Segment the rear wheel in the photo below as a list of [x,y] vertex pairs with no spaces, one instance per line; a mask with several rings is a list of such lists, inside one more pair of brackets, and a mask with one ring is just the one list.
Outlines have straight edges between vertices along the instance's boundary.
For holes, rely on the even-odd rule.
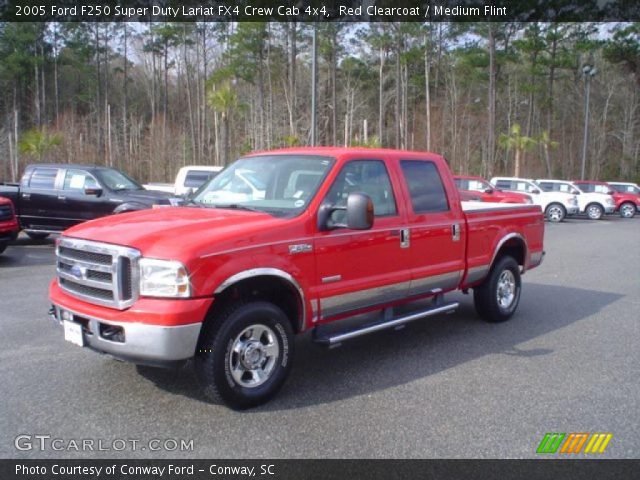
[[521,283],[520,272],[518,264],[514,258],[510,256],[504,256],[496,262],[489,275],[483,284],[474,289],[474,302],[476,310],[481,317],[487,322],[496,323],[508,320],[516,310],[519,303],[521,291]]
[[624,218],[632,218],[635,216],[636,212],[636,207],[633,203],[629,202],[624,202],[620,207],[620,216]]
[[548,221],[556,223],[558,222],[562,222],[566,216],[566,210],[564,206],[558,203],[552,203],[546,208],[545,215]]
[[200,340],[195,363],[197,372],[206,396],[214,402],[220,401],[235,409],[245,409],[265,403],[275,395],[282,386],[291,369],[293,349],[293,331],[288,318],[280,308],[268,302],[257,301],[232,305],[215,317],[210,319]]
[[596,203],[591,203],[593,204],[589,204],[586,208],[586,212],[588,216],[589,219],[594,220],[598,220],[603,216],[604,212],[604,208],[598,204]]
[[27,236],[34,240],[42,240],[46,239],[50,234],[49,233],[41,232],[34,232],[26,231]]

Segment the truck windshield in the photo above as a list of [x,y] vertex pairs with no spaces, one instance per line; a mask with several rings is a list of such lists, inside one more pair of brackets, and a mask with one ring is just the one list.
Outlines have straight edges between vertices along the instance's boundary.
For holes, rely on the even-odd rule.
[[134,180],[123,173],[116,170],[104,169],[97,172],[99,179],[110,189],[114,191],[125,190],[140,190],[144,188]]
[[332,158],[307,155],[270,155],[243,158],[238,160],[200,188],[192,197],[194,203],[207,207],[244,209],[261,211],[278,216],[293,216],[302,212],[310,203],[333,162]]

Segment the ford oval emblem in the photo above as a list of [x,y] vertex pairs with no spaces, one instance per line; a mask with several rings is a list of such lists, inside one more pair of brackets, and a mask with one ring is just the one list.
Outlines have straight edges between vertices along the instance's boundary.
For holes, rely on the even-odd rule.
[[86,277],[87,272],[87,268],[79,265],[73,265],[70,270],[71,275],[78,279],[85,279]]

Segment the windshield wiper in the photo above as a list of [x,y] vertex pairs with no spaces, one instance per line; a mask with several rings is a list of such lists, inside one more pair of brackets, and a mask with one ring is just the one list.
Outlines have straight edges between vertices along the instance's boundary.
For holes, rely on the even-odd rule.
[[215,204],[215,208],[225,208],[232,209],[243,210],[261,213],[265,213],[263,210],[248,206],[235,203],[237,204]]

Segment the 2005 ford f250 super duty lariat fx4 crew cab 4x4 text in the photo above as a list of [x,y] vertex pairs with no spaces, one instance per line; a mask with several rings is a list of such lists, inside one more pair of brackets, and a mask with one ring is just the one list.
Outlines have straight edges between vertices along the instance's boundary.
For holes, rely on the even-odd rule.
[[[136,212],[91,221],[68,229],[57,241],[57,278],[50,283],[51,314],[63,327],[67,341],[140,364],[165,364],[193,358],[206,395],[237,409],[261,404],[278,392],[291,368],[294,348],[293,335],[313,329],[313,341],[332,346],[366,333],[400,326],[412,320],[454,310],[459,304],[443,300],[444,292],[472,289],[478,314],[491,323],[507,320],[516,311],[521,293],[521,273],[539,265],[543,257],[543,216],[539,205],[463,203],[444,157],[431,153],[379,149],[318,147],[280,150],[252,154],[238,160],[193,194],[190,205]],[[369,312],[366,323],[350,317]],[[255,188],[246,189],[246,177]],[[420,307],[405,313],[412,304]]]

